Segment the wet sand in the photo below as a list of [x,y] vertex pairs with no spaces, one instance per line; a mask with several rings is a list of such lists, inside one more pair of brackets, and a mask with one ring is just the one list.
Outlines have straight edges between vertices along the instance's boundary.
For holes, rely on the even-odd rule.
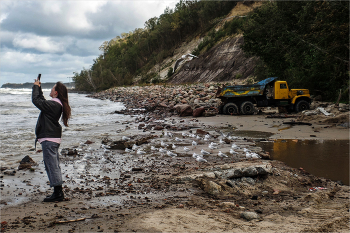
[[[244,148],[257,153],[265,153],[256,144],[255,139],[338,139],[349,140],[349,129],[329,124],[296,125],[289,128],[282,123],[293,119],[266,118],[266,114],[252,116],[221,116],[193,118],[189,117],[181,118],[173,117],[162,122],[180,127],[188,126],[187,130],[180,131],[160,130],[139,130],[135,117],[123,123],[130,126],[122,130],[96,134],[86,131],[83,137],[66,145],[79,151],[78,156],[62,156],[61,160],[64,179],[64,189],[66,200],[58,203],[42,203],[43,198],[53,191],[48,188],[46,175],[42,162],[35,167],[35,171],[23,170],[17,171],[14,176],[2,175],[3,184],[1,188],[1,221],[3,231],[14,232],[128,232],[132,231],[147,232],[163,231],[180,232],[274,232],[327,231],[348,232],[349,206],[349,186],[339,185],[334,181],[314,176],[301,169],[292,168],[279,161],[246,158]],[[102,140],[120,140],[122,136],[141,136],[155,136],[141,147],[147,154],[126,153],[121,150],[107,150],[101,148]],[[223,175],[234,169],[245,169],[257,166],[265,166],[271,168],[266,175],[239,176],[235,178],[228,178]],[[218,142],[220,135],[219,131],[236,136],[212,151],[207,147],[210,142]],[[181,132],[196,133],[199,128],[212,136],[208,141],[182,136]],[[156,151],[151,151],[150,146],[161,147],[161,140],[168,145],[167,149],[172,151],[178,155],[173,158]],[[201,149],[211,151],[210,155],[203,157],[209,161],[201,164],[192,158],[193,153],[200,153]],[[238,145],[237,154],[233,155],[229,153],[232,144]],[[217,156],[219,150],[229,156],[223,159]],[[80,145],[81,140],[91,140],[92,144]],[[163,136],[165,131],[173,132],[174,137]],[[245,215],[249,212],[254,213],[251,220]],[[183,149],[186,145],[192,150],[186,153]],[[190,145],[193,140],[198,142],[197,146]],[[172,143],[176,145],[176,150],[171,148]],[[95,130],[103,132],[104,128]],[[175,137],[182,139],[176,142]]]

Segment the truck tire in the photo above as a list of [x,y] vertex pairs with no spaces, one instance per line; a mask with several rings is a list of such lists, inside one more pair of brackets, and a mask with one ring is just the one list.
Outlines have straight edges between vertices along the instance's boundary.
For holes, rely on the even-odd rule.
[[309,110],[310,109],[310,105],[307,101],[303,100],[298,101],[295,105],[295,110],[296,112],[300,112],[305,110]]
[[237,115],[239,112],[237,105],[233,103],[228,103],[224,106],[223,110],[224,114],[231,115]]
[[250,115],[254,114],[254,104],[250,101],[246,101],[242,103],[240,109],[241,109],[241,113],[245,115]]

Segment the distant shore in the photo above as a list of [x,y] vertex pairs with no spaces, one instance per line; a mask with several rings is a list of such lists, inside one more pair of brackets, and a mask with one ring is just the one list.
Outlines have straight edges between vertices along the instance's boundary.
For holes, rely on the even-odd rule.
[[[7,83],[2,85],[1,88],[5,88],[20,89],[31,89],[33,85],[33,83],[31,82],[28,82],[24,83]],[[47,82],[45,83],[41,83],[42,88],[45,89],[51,89],[55,84],[55,82]],[[73,89],[75,85],[75,83],[74,82],[70,82],[68,83],[62,83],[69,89]]]

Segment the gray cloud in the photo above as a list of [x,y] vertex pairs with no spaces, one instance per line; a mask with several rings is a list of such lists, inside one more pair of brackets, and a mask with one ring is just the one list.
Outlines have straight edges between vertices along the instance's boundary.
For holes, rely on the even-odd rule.
[[136,28],[143,28],[145,21],[152,17],[162,14],[166,6],[175,7],[175,1],[149,1],[145,0],[133,1],[44,1],[38,0],[34,1],[2,0],[0,4],[1,11],[0,16],[1,39],[0,64],[0,70],[1,74],[0,85],[9,82],[22,82],[31,81],[39,72],[43,73],[43,78],[47,77],[47,81],[67,81],[67,77],[71,77],[74,72],[78,72],[84,68],[89,68],[93,63],[93,59],[97,58],[101,52],[97,49],[104,41],[108,41],[124,32],[132,31]]

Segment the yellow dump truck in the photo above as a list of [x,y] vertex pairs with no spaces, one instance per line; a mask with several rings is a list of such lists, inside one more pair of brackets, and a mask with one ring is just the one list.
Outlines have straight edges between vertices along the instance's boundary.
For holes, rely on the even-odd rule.
[[269,106],[276,107],[285,107],[289,113],[293,111],[298,112],[309,109],[311,101],[309,91],[308,89],[289,89],[286,81],[277,81],[277,77],[270,77],[255,84],[247,85],[223,86],[217,90],[216,97],[221,99],[222,103],[220,106],[219,113],[223,114],[234,115],[240,114],[249,115],[254,114],[254,106],[259,107],[265,107]]

